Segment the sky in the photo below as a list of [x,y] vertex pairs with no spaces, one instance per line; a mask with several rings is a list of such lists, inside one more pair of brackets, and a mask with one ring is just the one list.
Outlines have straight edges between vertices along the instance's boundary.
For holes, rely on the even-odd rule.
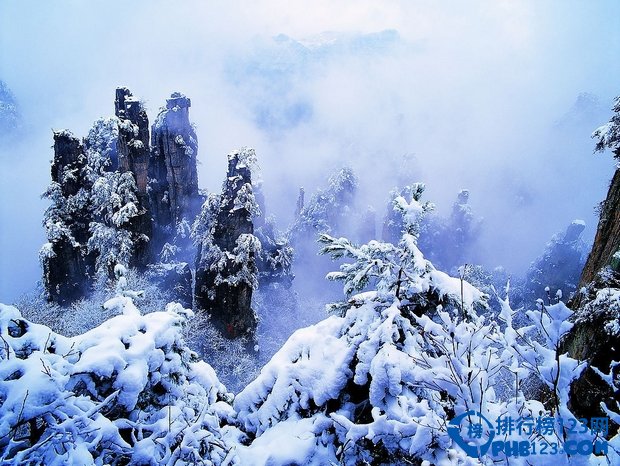
[[362,200],[383,216],[389,190],[405,180],[426,182],[428,199],[436,203],[439,212],[448,213],[459,189],[470,188],[472,208],[484,219],[481,261],[490,266],[503,264],[519,273],[540,253],[547,240],[577,217],[586,220],[588,237],[595,235],[595,205],[603,199],[615,166],[610,154],[594,155],[590,133],[609,118],[612,99],[620,93],[620,3],[614,0],[591,2],[571,0],[377,1],[295,1],[273,0],[217,2],[211,1],[58,1],[0,0],[0,78],[12,89],[20,105],[24,127],[17,140],[0,147],[0,301],[10,301],[32,288],[41,275],[36,253],[45,240],[40,220],[47,203],[39,198],[48,183],[53,130],[68,128],[82,137],[97,118],[113,114],[114,88],[127,85],[145,103],[151,122],[172,91],[181,91],[192,99],[191,116],[199,137],[200,187],[217,192],[225,175],[226,153],[241,146],[255,147],[262,169],[268,212],[276,215],[283,229],[291,219],[299,186],[312,193],[332,170],[351,165],[360,178]]

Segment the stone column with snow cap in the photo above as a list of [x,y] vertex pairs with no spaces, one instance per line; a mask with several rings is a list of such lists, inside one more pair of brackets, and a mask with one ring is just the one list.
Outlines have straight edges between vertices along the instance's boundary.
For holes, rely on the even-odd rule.
[[40,258],[43,268],[43,281],[48,299],[62,304],[70,302],[81,297],[90,287],[89,275],[95,259],[86,253],[86,245],[89,235],[88,227],[91,220],[87,207],[87,193],[90,187],[83,173],[87,159],[81,141],[68,131],[54,132],[54,156],[51,169],[52,183],[44,195],[53,202],[45,213],[44,222],[48,241],[40,250]]
[[121,172],[130,171],[134,174],[139,193],[145,195],[147,190],[149,154],[149,120],[143,105],[139,100],[134,97],[128,88],[116,88],[115,111],[115,116],[120,119],[118,148],[119,156],[119,168]]
[[[149,120],[142,102],[135,98],[127,87],[116,88],[115,109],[115,114],[119,122],[117,150],[119,172],[129,172],[133,173],[137,188],[137,194],[139,206],[141,213],[132,219],[130,229],[137,234],[150,239],[152,235],[152,227],[148,191],[147,193],[148,181],[150,152],[149,133]],[[149,242],[141,241],[136,246],[135,256],[133,264],[143,270],[151,260],[150,247]]]
[[227,336],[232,338],[253,333],[256,326],[256,316],[251,307],[252,292],[258,285],[256,259],[261,247],[260,242],[254,235],[253,218],[258,216],[260,212],[253,192],[251,168],[255,163],[255,154],[253,149],[242,149],[228,154],[228,171],[221,195],[211,195],[204,204],[197,223],[198,236],[196,240],[199,250],[196,263],[195,303],[197,308],[208,312],[212,317],[215,324]]
[[151,138],[151,151],[149,169],[149,183],[148,188],[154,228],[151,249],[155,255],[159,255],[164,244],[173,240],[179,228],[186,224],[191,225],[200,207],[202,200],[198,190],[197,163],[197,137],[189,118],[190,99],[176,91],[166,102],[166,106],[162,107],[152,127]]

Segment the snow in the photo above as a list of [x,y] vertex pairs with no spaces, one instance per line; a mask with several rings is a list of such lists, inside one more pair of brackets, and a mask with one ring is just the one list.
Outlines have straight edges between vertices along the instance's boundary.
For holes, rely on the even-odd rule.
[[[401,464],[400,455],[423,464],[470,465],[491,464],[491,458],[480,460],[466,457],[447,434],[445,421],[474,407],[494,419],[502,415],[539,415],[546,411],[541,403],[518,396],[504,401],[494,391],[500,368],[537,373],[560,398],[559,414],[566,420],[573,417],[566,407],[569,385],[584,366],[566,355],[555,356],[558,343],[571,328],[571,312],[562,302],[527,313],[533,325],[515,330],[509,303],[504,300],[501,316],[507,327],[500,333],[499,326],[480,317],[460,318],[439,305],[418,316],[397,299],[388,302],[374,290],[352,296],[347,312],[295,332],[258,375],[236,398],[226,392],[212,368],[184,346],[180,331],[194,313],[173,302],[163,311],[142,315],[130,298],[119,295],[103,305],[118,314],[93,330],[69,339],[53,333],[49,328],[25,321],[15,307],[0,305],[0,400],[0,449],[2,462],[55,464],[108,464],[111,458],[124,457],[133,464],[236,464],[252,466],[298,464],[358,464],[383,458],[386,464]],[[439,296],[460,293],[461,281],[427,267],[419,271],[423,291],[437,286]],[[13,441],[18,425],[25,430],[29,419],[44,427],[41,435],[33,440]],[[463,299],[474,308],[481,294],[464,282]],[[604,458],[583,458],[585,464],[605,465]],[[562,456],[534,464],[566,464]],[[544,334],[529,340],[526,333],[544,330]],[[602,374],[603,379],[615,384],[611,375]],[[518,458],[509,464],[526,465]],[[559,441],[553,434],[546,441]],[[123,267],[116,268],[122,279]]]
[[[500,300],[500,323],[490,314],[477,315],[486,308],[486,296],[466,281],[435,269],[417,247],[417,222],[430,207],[418,202],[424,186],[413,184],[407,197],[396,197],[395,206],[406,222],[398,244],[374,241],[358,246],[346,239],[320,235],[324,254],[350,259],[327,277],[344,281],[345,300],[337,305],[342,312],[294,333],[251,382],[235,397],[228,393],[209,364],[199,361],[182,340],[181,329],[194,313],[173,302],[163,311],[142,316],[126,288],[124,265],[115,267],[118,295],[104,304],[105,311],[117,315],[92,331],[67,339],[44,327],[25,322],[14,307],[0,306],[0,334],[7,345],[0,345],[0,400],[4,400],[0,416],[0,449],[6,459],[18,461],[105,463],[122,456],[132,463],[277,465],[294,464],[403,464],[489,465],[508,458],[469,458],[448,433],[447,421],[473,409],[493,420],[505,415],[516,419],[524,416],[559,415],[566,421],[576,419],[568,408],[570,385],[586,365],[562,353],[560,343],[572,327],[572,312],[561,301],[547,306],[539,299],[537,309],[525,312],[530,325],[515,329],[509,299]],[[221,196],[209,196],[191,233],[215,271],[223,271],[226,264],[240,265],[240,271],[225,280],[255,280],[253,258],[261,248],[255,235],[240,235],[233,251],[223,251],[212,244],[213,217],[223,202]],[[532,374],[551,392],[549,410],[538,401],[526,398],[518,383]],[[13,440],[25,420],[41,423],[44,433],[30,442]],[[615,311],[620,307],[620,290],[607,290],[598,293],[593,305]],[[536,438],[548,442],[593,440],[592,433],[566,435],[558,430]],[[561,456],[535,464],[569,464],[568,458]],[[62,445],[59,451],[44,446],[51,437]],[[583,458],[583,464],[604,464],[605,458]],[[521,457],[510,464],[522,466],[529,463]],[[509,387],[507,395],[496,389],[500,383]],[[610,385],[615,383],[610,373],[601,375]],[[620,444],[620,437],[610,440],[613,446]],[[504,439],[522,440],[515,434]]]
[[[210,367],[205,362],[196,362],[194,354],[182,344],[181,328],[192,313],[176,303],[168,305],[165,311],[142,316],[129,298],[118,296],[104,305],[122,313],[90,331],[70,339],[53,333],[49,328],[25,321],[15,307],[0,305],[0,329],[4,345],[0,345],[0,398],[3,402],[0,414],[0,460],[19,464],[104,464],[109,456],[131,459],[131,463],[210,464],[235,463],[234,449],[224,444],[220,420],[231,417],[230,398]],[[31,421],[42,427],[41,433],[22,436]],[[121,429],[126,429],[130,436],[121,435]],[[23,440],[16,440],[20,431]]]
[[[313,466],[321,466],[331,464],[338,464],[334,449],[329,441],[326,430],[333,422],[324,416],[317,416],[317,418],[303,419],[291,419],[279,423],[263,435],[256,439],[249,448],[242,448],[238,450],[241,465],[290,465],[295,464]],[[317,448],[317,444],[321,444],[324,448]],[[325,437],[324,443],[321,443],[322,437]]]
[[[286,416],[288,406],[292,411],[297,404],[303,409],[308,409],[311,402],[320,405],[335,397],[344,386],[351,372],[347,367],[353,355],[353,348],[347,346],[347,342],[337,337],[341,324],[340,318],[332,317],[314,326],[299,330],[292,335],[284,346],[261,372],[258,378],[235,398],[235,407],[244,421],[245,428],[259,435]],[[255,411],[253,407],[260,403],[260,409]],[[326,359],[330,361],[329,367],[324,365]],[[294,381],[293,385],[289,386],[290,379]]]
[[48,243],[44,243],[39,252],[39,257],[42,263],[44,259],[49,259],[53,257],[57,254],[53,251],[53,244],[50,242],[46,242]]

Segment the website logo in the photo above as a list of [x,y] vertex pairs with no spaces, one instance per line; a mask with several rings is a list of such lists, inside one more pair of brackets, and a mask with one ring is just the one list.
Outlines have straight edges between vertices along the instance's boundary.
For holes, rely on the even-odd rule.
[[487,453],[492,443],[495,436],[495,431],[492,423],[478,411],[470,410],[456,417],[449,422],[448,429],[448,434],[465,452],[469,456],[475,458],[479,458]]
[[478,411],[470,410],[450,420],[447,430],[450,437],[469,457],[480,458],[487,454],[494,458],[526,457],[540,455],[599,455],[608,453],[608,443],[606,438],[609,432],[609,418],[605,417],[579,418],[566,418],[545,416],[535,417],[529,416],[514,418],[510,416],[501,416],[493,423]]

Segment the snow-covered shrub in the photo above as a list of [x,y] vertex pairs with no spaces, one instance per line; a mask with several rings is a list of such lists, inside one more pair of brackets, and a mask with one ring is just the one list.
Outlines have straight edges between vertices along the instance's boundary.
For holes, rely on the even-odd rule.
[[88,332],[69,339],[57,334],[46,327],[26,321],[15,307],[0,305],[0,404],[0,459],[13,464],[230,464],[235,462],[234,450],[224,441],[221,423],[232,414],[225,388],[218,380],[213,370],[185,346],[180,332],[191,312],[176,304],[167,305],[166,311],[141,316],[129,297],[116,297],[103,306],[123,313]]
[[202,315],[197,318],[191,320],[184,329],[184,334],[188,345],[213,367],[223,384],[234,393],[239,392],[248,383],[257,377],[260,371],[260,362],[255,348],[256,342],[252,339],[244,336],[234,339],[227,338],[222,333],[211,321],[209,316]]
[[[62,306],[46,300],[42,289],[38,289],[21,297],[15,304],[25,318],[33,322],[45,324],[55,332],[67,336],[77,336],[100,325],[108,319],[116,315],[117,311],[112,308],[106,308],[101,304],[117,295],[117,281],[106,277],[100,277],[94,284],[92,293],[87,297],[78,300],[67,306]],[[173,300],[174,291],[161,286],[149,279],[148,275],[139,272],[133,268],[129,268],[124,275],[126,281],[125,289],[133,293],[136,302],[142,314],[146,314],[164,309],[167,303]]]

